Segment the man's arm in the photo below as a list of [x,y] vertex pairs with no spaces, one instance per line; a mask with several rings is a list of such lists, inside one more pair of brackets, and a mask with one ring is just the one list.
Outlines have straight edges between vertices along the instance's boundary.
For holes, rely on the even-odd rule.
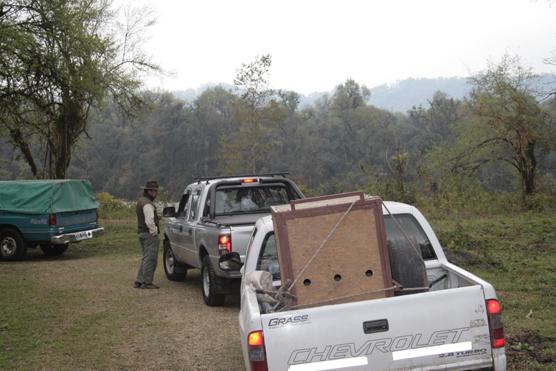
[[157,235],[158,233],[158,229],[155,223],[154,219],[154,215],[155,211],[154,206],[150,204],[147,204],[143,206],[143,211],[145,218],[145,223],[148,228],[151,235]]

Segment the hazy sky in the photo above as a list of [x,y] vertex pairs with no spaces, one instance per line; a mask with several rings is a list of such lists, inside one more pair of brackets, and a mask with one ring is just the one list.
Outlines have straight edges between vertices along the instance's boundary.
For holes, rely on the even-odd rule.
[[173,90],[194,89],[208,83],[231,83],[241,64],[253,61],[256,55],[271,54],[273,63],[271,69],[271,86],[307,94],[316,91],[328,91],[349,77],[370,87],[407,78],[466,76],[486,68],[488,61],[498,62],[504,53],[517,54],[537,72],[556,72],[556,67],[544,64],[543,60],[556,50],[556,0],[419,0],[343,1],[303,0],[144,0],[154,11],[158,21],[149,31],[151,37],[144,48],[161,67],[173,75],[151,78],[147,86]]

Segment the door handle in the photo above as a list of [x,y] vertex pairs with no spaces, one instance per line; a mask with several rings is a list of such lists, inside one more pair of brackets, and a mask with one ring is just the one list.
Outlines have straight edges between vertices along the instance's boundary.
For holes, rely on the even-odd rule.
[[363,330],[365,334],[368,334],[382,332],[387,332],[389,329],[389,325],[387,319],[379,319],[381,320],[376,320],[363,322]]

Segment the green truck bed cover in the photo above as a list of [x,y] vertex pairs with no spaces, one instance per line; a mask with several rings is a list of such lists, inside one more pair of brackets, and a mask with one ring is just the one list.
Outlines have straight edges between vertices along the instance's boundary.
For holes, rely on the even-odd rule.
[[97,202],[90,183],[88,180],[84,180],[65,179],[63,180],[33,180],[11,181],[0,181],[0,210],[4,211],[24,213],[55,213],[93,209],[97,208]]

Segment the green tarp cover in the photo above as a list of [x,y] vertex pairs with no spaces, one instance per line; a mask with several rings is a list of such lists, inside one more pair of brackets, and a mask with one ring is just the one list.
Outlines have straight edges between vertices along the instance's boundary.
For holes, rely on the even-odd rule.
[[0,210],[13,212],[28,213],[54,213],[92,209],[97,208],[97,202],[90,183],[88,180],[75,180],[68,179],[64,180],[38,180],[16,181],[0,181]]

